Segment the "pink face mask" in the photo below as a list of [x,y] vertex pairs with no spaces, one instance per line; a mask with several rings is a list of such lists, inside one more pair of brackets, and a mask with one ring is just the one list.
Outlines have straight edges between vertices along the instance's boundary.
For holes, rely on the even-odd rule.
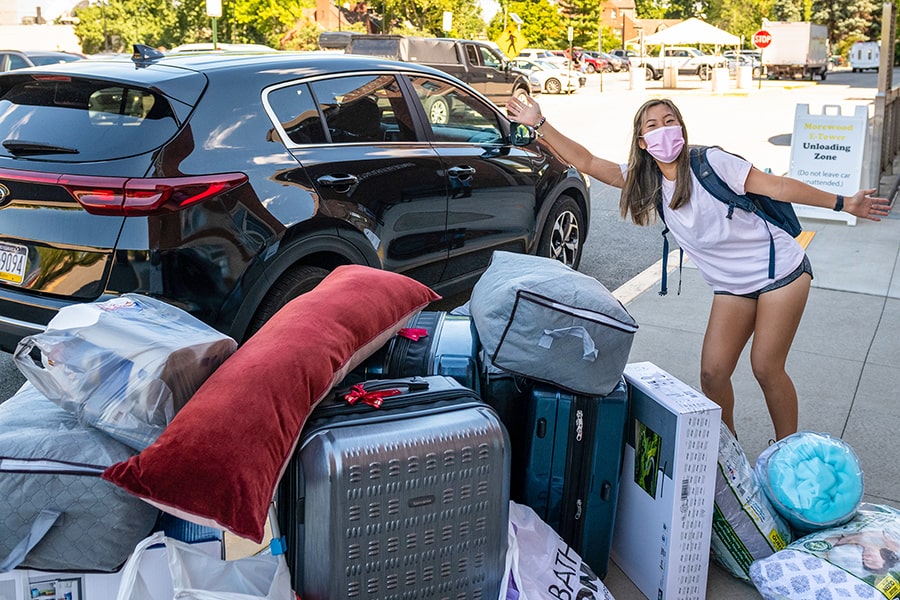
[[676,160],[680,153],[684,145],[684,140],[681,126],[667,126],[653,129],[642,136],[646,144],[646,151],[662,163],[670,163]]

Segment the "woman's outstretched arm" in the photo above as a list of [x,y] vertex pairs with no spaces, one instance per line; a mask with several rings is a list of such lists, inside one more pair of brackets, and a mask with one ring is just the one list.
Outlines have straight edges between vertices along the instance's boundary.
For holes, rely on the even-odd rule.
[[569,138],[554,128],[552,124],[546,121],[543,116],[539,104],[529,96],[523,101],[513,97],[506,104],[507,113],[513,121],[535,127],[544,140],[548,144],[566,161],[582,172],[604,183],[620,188],[624,186],[624,180],[620,167],[617,163],[594,156],[582,145]]
[[[768,196],[783,201],[831,209],[837,208],[839,201],[836,194],[819,189],[793,178],[766,173],[752,167],[745,183],[746,191]],[[861,189],[853,195],[843,198],[843,206],[841,210],[858,217],[878,221],[890,212],[890,202],[884,198],[870,196],[876,189]]]

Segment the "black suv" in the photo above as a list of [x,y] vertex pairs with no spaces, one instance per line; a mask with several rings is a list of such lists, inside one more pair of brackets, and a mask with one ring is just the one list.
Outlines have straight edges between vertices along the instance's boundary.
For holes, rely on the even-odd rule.
[[[563,162],[526,127],[513,124],[483,96],[443,72],[420,65],[331,53],[203,54],[165,55],[140,46],[132,59],[85,61],[25,69],[0,75],[0,346],[9,353],[22,336],[40,331],[61,306],[135,292],[157,297],[184,309],[241,342],[290,299],[314,287],[333,267],[354,262],[406,274],[448,295],[472,286],[495,250],[536,253],[578,266],[589,220],[588,179]],[[455,109],[447,123],[431,124],[423,108],[434,95],[452,99]]]

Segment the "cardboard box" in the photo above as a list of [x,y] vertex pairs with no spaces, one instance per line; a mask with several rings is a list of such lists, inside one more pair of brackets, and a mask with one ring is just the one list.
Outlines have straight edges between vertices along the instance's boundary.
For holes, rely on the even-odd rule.
[[627,364],[624,374],[629,387],[629,416],[626,426],[626,441],[611,554],[614,561],[648,599],[655,600],[705,600],[706,594],[721,408],[702,394],[649,362]]

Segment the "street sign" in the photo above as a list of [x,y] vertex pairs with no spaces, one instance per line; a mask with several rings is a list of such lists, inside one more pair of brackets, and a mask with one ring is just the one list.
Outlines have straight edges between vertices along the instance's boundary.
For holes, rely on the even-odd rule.
[[759,30],[753,35],[752,40],[753,44],[758,48],[763,49],[770,45],[772,40],[772,35],[768,31],[764,30]]
[[527,40],[515,24],[510,24],[495,41],[503,52],[511,59],[515,58],[527,45]]

